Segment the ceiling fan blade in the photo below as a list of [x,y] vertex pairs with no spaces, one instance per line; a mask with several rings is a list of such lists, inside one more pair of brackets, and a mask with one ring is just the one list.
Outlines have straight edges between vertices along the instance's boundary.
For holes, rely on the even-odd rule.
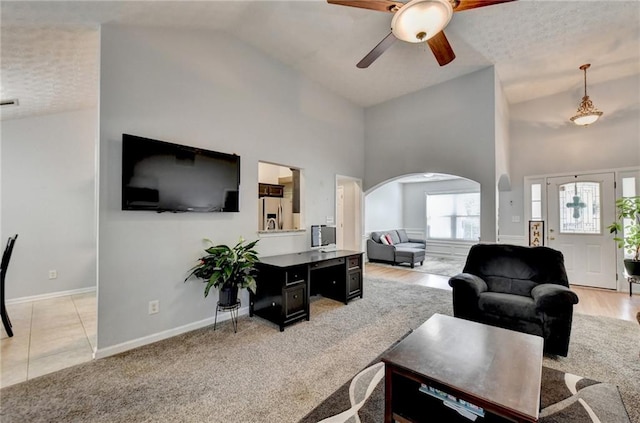
[[454,12],[458,12],[466,10],[472,9],[504,3],[508,2],[517,1],[515,0],[456,0],[458,4],[453,9]]
[[366,68],[369,66],[396,41],[396,37],[390,32],[386,37],[367,54],[357,65],[358,68]]
[[441,31],[433,37],[426,41],[429,46],[440,66],[446,65],[455,59],[455,54],[444,33],[444,31]]
[[405,3],[388,0],[327,0],[328,4],[333,4],[354,7],[367,9],[385,12],[390,12],[395,13],[398,9],[404,5]]

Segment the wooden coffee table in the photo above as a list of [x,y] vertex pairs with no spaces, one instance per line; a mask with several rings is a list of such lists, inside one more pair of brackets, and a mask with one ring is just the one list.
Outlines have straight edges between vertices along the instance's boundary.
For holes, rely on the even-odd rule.
[[382,357],[386,369],[385,380],[385,422],[471,422],[475,415],[478,422],[536,422],[539,416],[543,345],[543,338],[439,314],[433,316]]

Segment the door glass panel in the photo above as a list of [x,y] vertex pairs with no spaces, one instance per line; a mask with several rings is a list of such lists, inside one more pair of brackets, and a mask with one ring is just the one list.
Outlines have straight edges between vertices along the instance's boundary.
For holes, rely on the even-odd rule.
[[574,182],[572,183],[563,184],[558,187],[559,201],[559,210],[560,232],[572,234],[601,234],[601,207],[600,184],[596,182]]

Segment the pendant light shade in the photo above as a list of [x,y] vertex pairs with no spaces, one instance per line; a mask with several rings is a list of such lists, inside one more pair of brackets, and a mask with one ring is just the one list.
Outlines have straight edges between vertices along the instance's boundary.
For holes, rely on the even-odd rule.
[[577,111],[576,115],[570,118],[571,121],[580,126],[587,126],[597,121],[603,113],[594,106],[587,93],[586,71],[590,66],[590,64],[585,64],[579,67],[584,73],[584,95]]

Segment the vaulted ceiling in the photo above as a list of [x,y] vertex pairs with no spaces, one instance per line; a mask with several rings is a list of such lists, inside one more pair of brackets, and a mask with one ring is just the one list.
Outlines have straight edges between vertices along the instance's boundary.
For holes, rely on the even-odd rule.
[[1,19],[0,96],[2,100],[18,98],[20,106],[2,107],[1,118],[6,119],[96,106],[98,97],[99,25],[106,24],[191,28],[225,32],[240,39],[358,105],[367,107],[494,65],[511,104],[570,90],[576,91],[576,106],[582,96],[583,76],[578,67],[584,63],[592,63],[588,76],[590,86],[610,80],[640,74],[640,1],[617,1],[523,0],[455,13],[445,31],[457,57],[451,64],[440,68],[426,44],[411,44],[398,41],[367,69],[357,69],[355,64],[389,33],[392,14],[329,4],[324,1],[80,1],[44,2],[3,0],[0,4]]

